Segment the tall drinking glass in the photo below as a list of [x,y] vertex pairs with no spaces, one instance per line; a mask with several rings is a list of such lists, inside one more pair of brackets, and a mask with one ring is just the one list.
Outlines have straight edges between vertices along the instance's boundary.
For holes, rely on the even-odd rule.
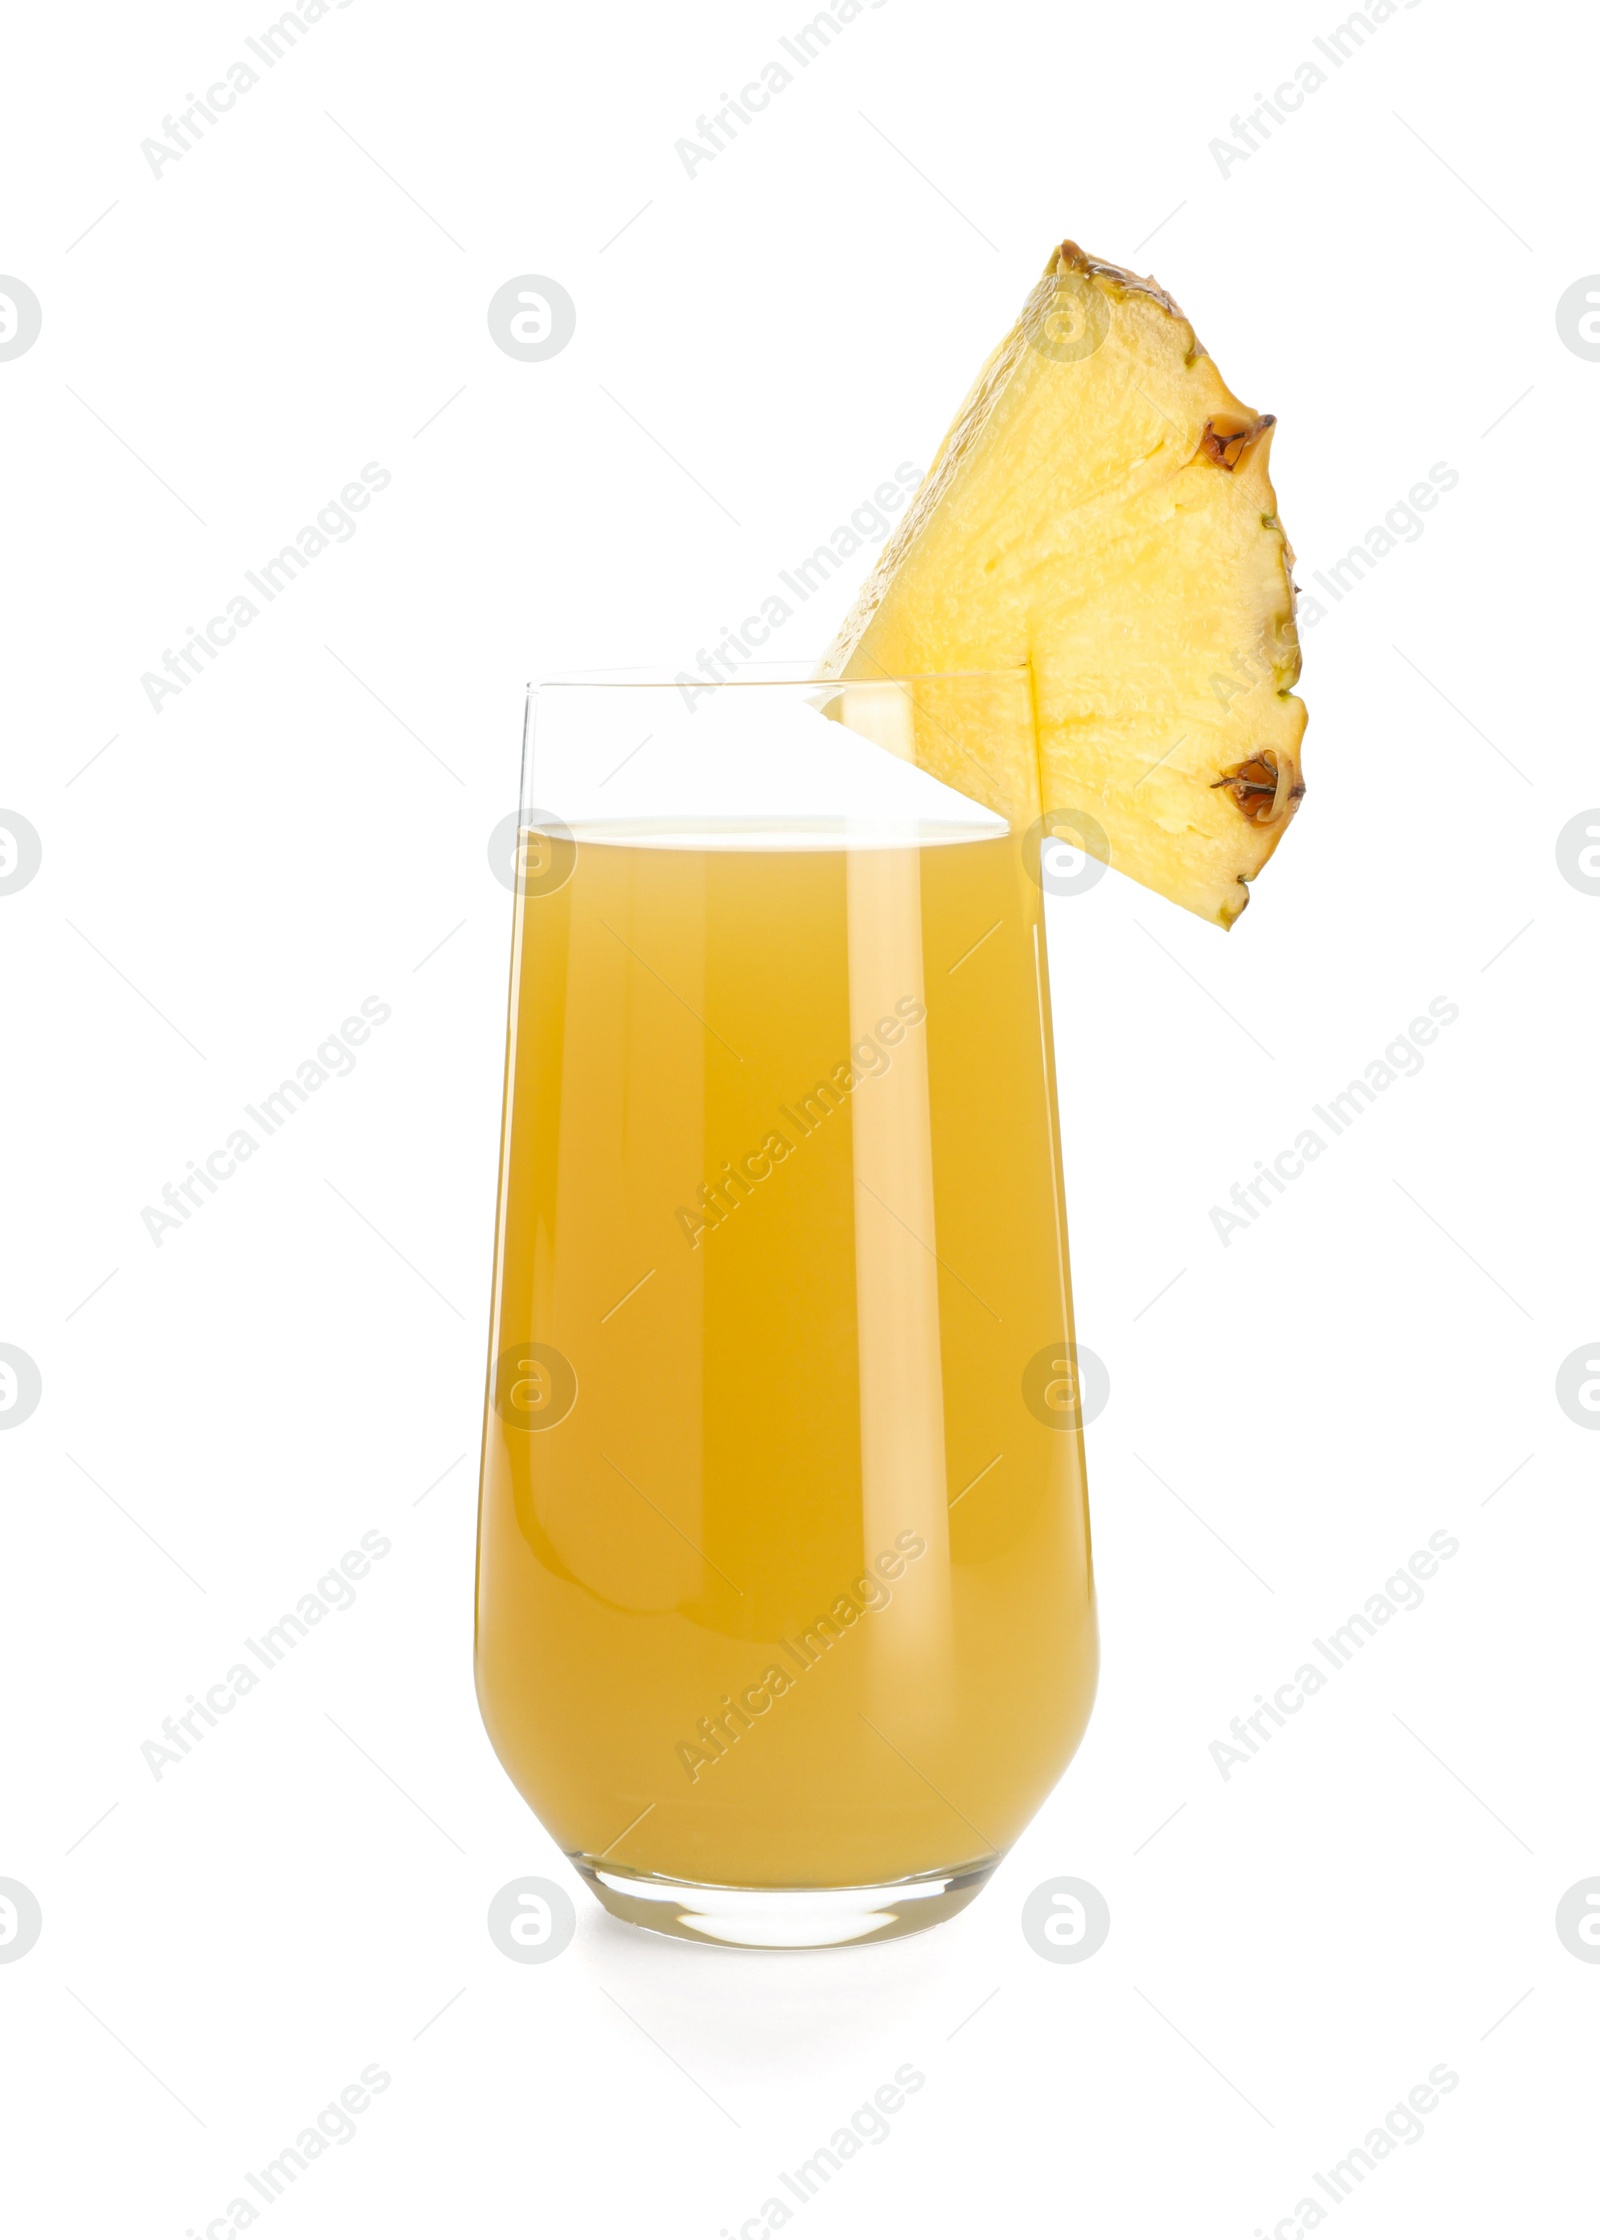
[[1029,674],[1020,671],[865,682],[571,680],[530,695],[520,812],[505,828],[517,895],[480,1521],[476,1672],[485,1727],[513,1782],[613,1915],[685,1938],[766,1947],[865,1943],[933,1925],[969,1903],[1067,1765],[1091,1709],[1097,1646],[1058,1138],[1035,798],[999,816],[918,766],[935,741],[941,767],[1036,772]]

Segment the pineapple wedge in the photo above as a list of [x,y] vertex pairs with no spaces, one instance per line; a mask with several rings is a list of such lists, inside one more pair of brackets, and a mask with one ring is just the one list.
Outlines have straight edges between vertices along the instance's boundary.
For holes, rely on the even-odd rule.
[[1000,738],[947,721],[920,725],[918,753],[935,775],[1016,820],[1045,816],[1130,876],[1216,924],[1231,925],[1299,802],[1304,705],[1290,692],[1300,668],[1289,550],[1267,468],[1273,420],[1239,404],[1173,301],[1153,282],[1087,255],[1069,240],[1055,251],[1015,326],[982,370],[913,502],[825,657],[823,675],[841,679],[1033,665],[1039,769],[1011,767]]

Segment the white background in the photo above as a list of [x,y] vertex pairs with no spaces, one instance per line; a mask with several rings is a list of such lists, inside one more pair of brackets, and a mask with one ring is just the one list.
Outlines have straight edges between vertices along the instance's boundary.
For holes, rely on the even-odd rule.
[[[796,2219],[808,2231],[1299,2232],[1293,2205],[1439,2062],[1460,2084],[1330,2220],[1372,2234],[1568,2229],[1587,2198],[1596,1972],[1557,1942],[1556,1901],[1600,1865],[1593,1741],[1596,1438],[1556,1406],[1557,1366],[1597,1335],[1593,1027],[1600,903],[1559,876],[1555,835],[1600,796],[1590,664],[1599,367],[1562,345],[1556,300],[1600,263],[1592,194],[1594,34],[1574,9],[1403,7],[1226,178],[1208,145],[1341,19],[1298,4],[1100,9],[886,0],[690,179],[673,146],[807,19],[804,9],[353,5],[332,12],[159,179],[139,149],[273,17],[229,4],[115,7],[14,16],[7,38],[1,263],[41,300],[41,339],[1,368],[8,660],[1,801],[43,836],[41,873],[0,905],[6,1152],[0,1337],[37,1361],[44,1398],[3,1453],[5,1773],[0,1868],[39,1896],[45,1933],[0,1979],[4,2181],[27,2234],[196,2234],[370,2062],[393,2084],[263,2219],[282,2232],[733,2232],[903,2062],[927,2085]],[[511,904],[484,851],[515,795],[522,680],[586,662],[691,663],[905,459],[925,467],[968,381],[1064,233],[1170,286],[1243,399],[1280,415],[1273,469],[1305,589],[1440,460],[1460,484],[1306,639],[1306,806],[1229,937],[1116,878],[1052,907],[1051,946],[1080,1335],[1109,1365],[1112,1401],[1088,1434],[1106,1671],[1081,1756],[973,1911],[932,1937],[815,1958],[681,1950],[608,1924],[580,1889],[578,1938],[553,1965],[516,1968],[488,1941],[485,1906],[516,1875],[574,1880],[490,1756],[469,1679],[474,1510]],[[393,1541],[359,1594],[158,1784],[139,1749],[368,1529]],[[371,994],[393,1008],[359,1059],[158,1249],[140,1212]],[[1208,1748],[1438,1529],[1461,1543],[1427,1593],[1226,1783]],[[372,459],[393,479],[338,544],[158,714],[139,681]],[[1461,1015],[1406,1078],[1225,1249],[1208,1214],[1439,995]],[[1083,1966],[1047,1966],[1019,1934],[1026,1894],[1066,1873],[1106,1893],[1112,1936]],[[527,365],[492,344],[489,296],[526,272],[557,278],[578,306],[571,346]],[[773,653],[815,655],[845,602],[843,583],[793,619]]]

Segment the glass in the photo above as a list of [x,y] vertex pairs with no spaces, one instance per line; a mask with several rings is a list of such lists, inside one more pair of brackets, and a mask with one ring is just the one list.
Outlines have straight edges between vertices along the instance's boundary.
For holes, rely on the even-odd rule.
[[805,680],[560,681],[530,695],[520,812],[505,828],[507,877],[517,891],[479,1543],[476,1673],[487,1733],[515,1785],[612,1915],[685,1938],[770,1948],[873,1941],[933,1925],[970,1902],[1070,1761],[1093,1701],[1097,1645],[1056,1114],[1036,798],[999,817],[918,765],[1037,771],[1028,670],[838,685]]

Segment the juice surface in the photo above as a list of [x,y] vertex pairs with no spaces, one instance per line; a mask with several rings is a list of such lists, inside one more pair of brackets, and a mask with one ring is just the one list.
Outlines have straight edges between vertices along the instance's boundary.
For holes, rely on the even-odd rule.
[[1069,1760],[1089,1715],[1097,1657],[1081,1434],[1027,1404],[1024,1377],[1072,1336],[1040,896],[1015,835],[900,848],[666,846],[626,834],[578,839],[571,875],[555,891],[519,899],[480,1539],[477,1674],[487,1731],[515,1783],[562,1846],[617,1868],[736,1886],[869,1884],[993,1857],[1013,1840]]

